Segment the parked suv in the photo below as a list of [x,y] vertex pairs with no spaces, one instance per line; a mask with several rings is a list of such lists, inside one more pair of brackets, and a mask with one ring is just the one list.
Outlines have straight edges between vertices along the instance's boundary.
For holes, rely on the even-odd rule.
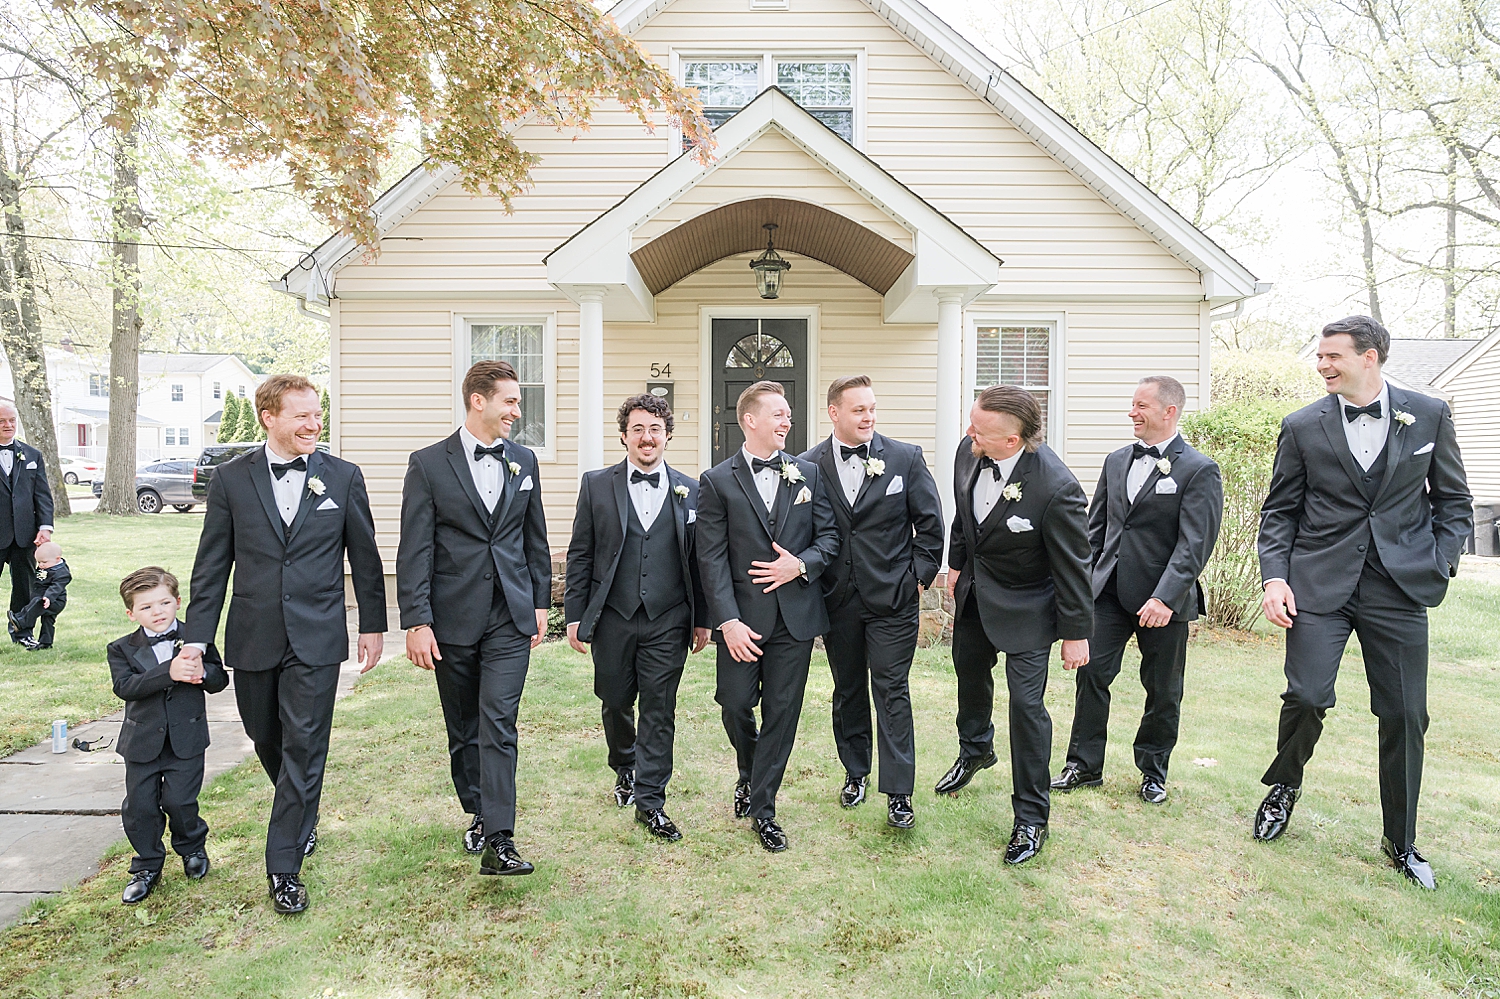
[[206,502],[208,485],[216,467],[233,458],[262,446],[259,442],[216,444],[204,448],[192,470],[191,483],[191,496],[195,502]]
[[[144,514],[160,513],[166,505],[170,505],[179,512],[186,513],[195,507],[192,485],[194,463],[193,459],[170,459],[147,463],[139,468],[136,475],[136,491],[139,511]],[[96,497],[102,496],[103,482],[102,477],[93,482],[93,492]]]

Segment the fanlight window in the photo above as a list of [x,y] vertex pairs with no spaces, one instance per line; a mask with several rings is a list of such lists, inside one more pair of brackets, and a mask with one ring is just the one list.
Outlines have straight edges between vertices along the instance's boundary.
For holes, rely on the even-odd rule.
[[743,337],[732,346],[725,364],[725,368],[778,368],[789,369],[795,367],[790,349],[779,338],[763,333],[755,333]]

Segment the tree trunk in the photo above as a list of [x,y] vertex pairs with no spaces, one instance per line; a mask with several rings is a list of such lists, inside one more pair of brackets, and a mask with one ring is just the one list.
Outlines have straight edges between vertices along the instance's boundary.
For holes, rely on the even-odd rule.
[[112,200],[112,326],[110,356],[108,453],[105,482],[99,508],[104,513],[129,516],[138,512],[135,484],[136,471],[139,346],[142,323],[139,308],[139,244],[142,219],[135,155],[138,125],[134,123],[116,135]]
[[0,261],[0,335],[12,371],[16,405],[24,439],[40,451],[48,470],[54,496],[54,518],[68,517],[73,513],[59,467],[58,447],[35,284],[20,196],[19,178],[12,172],[0,145],[0,211],[5,217],[4,259]]
[[1456,275],[1457,265],[1456,256],[1457,234],[1457,184],[1458,156],[1456,148],[1450,144],[1448,149],[1449,157],[1447,171],[1446,245],[1443,278],[1444,308],[1444,337],[1457,337],[1456,322],[1456,309],[1457,289]]

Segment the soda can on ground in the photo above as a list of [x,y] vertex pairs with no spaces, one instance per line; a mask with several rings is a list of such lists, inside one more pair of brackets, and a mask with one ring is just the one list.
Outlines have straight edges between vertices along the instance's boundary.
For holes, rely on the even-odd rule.
[[68,723],[64,718],[52,721],[52,747],[51,751],[55,754],[62,754],[66,752],[67,746]]

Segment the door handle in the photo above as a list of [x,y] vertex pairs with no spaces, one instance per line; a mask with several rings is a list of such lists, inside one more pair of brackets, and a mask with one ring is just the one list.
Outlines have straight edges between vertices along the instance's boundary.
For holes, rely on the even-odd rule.
[[722,423],[716,421],[714,425],[714,432],[713,447],[718,450],[721,446],[721,431]]

